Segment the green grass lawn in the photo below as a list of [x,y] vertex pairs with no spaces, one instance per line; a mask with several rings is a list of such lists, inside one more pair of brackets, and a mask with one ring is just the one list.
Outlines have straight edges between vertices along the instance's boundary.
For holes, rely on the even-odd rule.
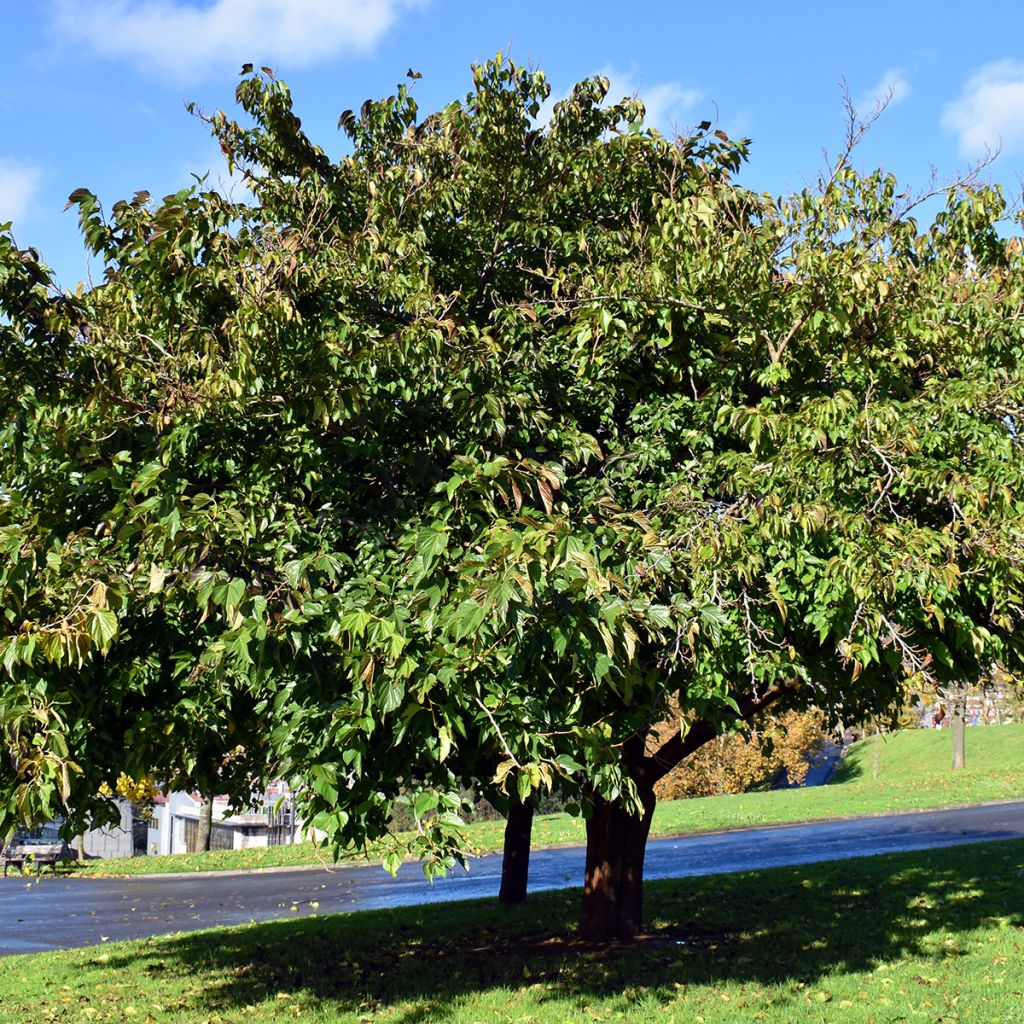
[[658,1024],[888,1024],[898,1022],[1020,1024],[1024,996],[1024,842],[1016,840],[743,874],[652,883],[646,888],[650,936],[633,946],[595,948],[572,941],[579,890],[535,895],[527,905],[509,910],[490,902],[454,903],[270,923],[0,960],[0,1020],[5,1024],[137,1024],[281,1024],[297,1020],[311,1024],[559,1024],[621,1020]]
[[[731,796],[663,802],[656,811],[651,835],[670,835],[740,827],[883,813],[1024,797],[1024,724],[968,728],[966,769],[951,773],[949,730],[913,730],[870,738],[852,747],[830,785],[802,789],[756,792]],[[324,856],[311,843],[271,848],[98,861],[74,870],[84,874],[135,874],[172,871],[225,870],[312,864]],[[533,826],[535,847],[584,842],[584,822],[563,813],[538,818]],[[477,853],[501,850],[503,821],[475,823],[466,830],[470,848]]]

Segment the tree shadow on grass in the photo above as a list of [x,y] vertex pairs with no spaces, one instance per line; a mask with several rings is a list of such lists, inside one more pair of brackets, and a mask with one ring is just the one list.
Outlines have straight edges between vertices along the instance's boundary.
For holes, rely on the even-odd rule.
[[649,883],[646,897],[650,934],[635,944],[596,948],[573,940],[579,890],[538,894],[524,907],[502,908],[489,901],[442,904],[264,924],[151,940],[125,957],[109,955],[105,967],[189,978],[205,1013],[223,1014],[266,1001],[304,997],[343,1015],[390,1009],[389,1019],[406,1024],[447,1020],[463,999],[485,991],[543,986],[542,999],[562,999],[581,1007],[594,998],[621,998],[624,1008],[672,1001],[682,986],[733,982],[772,985],[819,982],[827,976],[871,969],[907,955],[943,959],[959,955],[954,936],[985,925],[1024,927],[1024,842],[999,842],[743,874]]
[[849,753],[839,761],[829,780],[829,785],[840,785],[860,781],[866,779],[867,775],[865,768],[863,756],[852,755]]

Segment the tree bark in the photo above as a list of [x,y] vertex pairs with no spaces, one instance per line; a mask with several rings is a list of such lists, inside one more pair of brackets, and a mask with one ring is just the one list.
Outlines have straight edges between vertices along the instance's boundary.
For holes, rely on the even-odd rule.
[[633,939],[641,929],[643,917],[643,872],[646,844],[656,801],[652,788],[641,793],[644,810],[642,816],[633,815],[619,804],[610,802],[599,796],[594,796],[591,816],[587,822],[587,853],[579,932],[584,940],[599,942]]
[[610,802],[596,793],[591,796],[591,813],[586,825],[587,839],[586,862],[579,928],[582,939],[593,942],[630,941],[641,931],[643,916],[643,874],[646,846],[656,801],[653,785],[681,760],[715,735],[714,729],[700,721],[684,734],[680,731],[650,756],[646,755],[646,738],[638,733],[622,745],[622,763],[637,787],[642,807],[641,815],[630,814],[619,802]]
[[213,797],[204,795],[200,806],[196,836],[196,845],[197,851],[207,851],[211,849],[212,826]]
[[953,706],[950,727],[952,742],[952,770],[962,770],[965,766],[965,728],[964,709],[960,703]]
[[512,904],[525,902],[527,895],[528,874],[532,827],[534,808],[531,802],[522,803],[516,798],[510,805],[505,825],[501,885],[499,893],[499,903]]

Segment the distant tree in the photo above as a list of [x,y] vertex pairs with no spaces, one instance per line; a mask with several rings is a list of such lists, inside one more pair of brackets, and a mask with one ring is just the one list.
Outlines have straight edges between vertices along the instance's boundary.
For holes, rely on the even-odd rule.
[[[692,753],[662,779],[655,787],[658,799],[673,799],[741,793],[776,778],[784,772],[789,783],[799,785],[805,780],[808,770],[829,740],[824,715],[815,709],[801,712],[789,711],[778,715],[767,713],[756,718],[748,731],[722,735]],[[672,726],[663,724],[658,731],[668,734]]]
[[[337,161],[304,135],[284,83],[246,68],[237,93],[246,124],[216,112],[206,119],[250,193],[242,202],[196,186],[155,203],[143,192],[109,210],[84,188],[72,194],[88,250],[106,269],[98,286],[62,294],[35,253],[0,233],[0,575],[3,759],[0,775],[0,833],[24,819],[99,812],[98,784],[113,774],[181,768],[202,792],[208,749],[240,748],[216,787],[242,801],[266,772],[304,780],[303,813],[339,847],[385,833],[397,799],[407,800],[419,825],[411,849],[442,870],[458,852],[462,783],[476,774],[523,805],[549,786],[570,794],[588,819],[581,930],[589,939],[630,938],[641,925],[644,851],[660,779],[701,745],[766,711],[816,707],[851,720],[887,709],[912,679],[974,680],[993,659],[1020,667],[1024,482],[1020,447],[1022,251],[999,230],[1007,209],[998,189],[963,183],[926,227],[888,173],[856,174],[846,149],[815,186],[780,200],[739,187],[732,178],[748,149],[705,124],[674,141],[644,127],[638,100],[606,104],[607,79],[581,82],[542,125],[545,77],[500,60],[475,68],[470,95],[424,119],[406,88],[340,117],[348,149]],[[660,743],[652,731],[676,707],[681,725]]]
[[213,795],[202,795],[197,823],[195,846],[197,851],[209,851],[211,847],[213,824]]
[[949,712],[949,724],[952,741],[952,751],[951,766],[952,770],[962,770],[965,766],[965,706],[966,688],[961,685],[952,685],[944,688]]
[[[994,664],[972,684],[962,680],[934,681],[909,693],[903,705],[895,710],[894,718],[901,727],[916,726],[920,720],[922,704],[936,707],[933,719],[935,725],[949,728],[951,740],[951,770],[962,770],[966,763],[966,727],[970,705],[992,708],[997,723],[1001,723],[1006,714],[1012,722],[1017,716],[1021,692],[1018,682],[998,664]],[[987,724],[987,719],[980,723]]]

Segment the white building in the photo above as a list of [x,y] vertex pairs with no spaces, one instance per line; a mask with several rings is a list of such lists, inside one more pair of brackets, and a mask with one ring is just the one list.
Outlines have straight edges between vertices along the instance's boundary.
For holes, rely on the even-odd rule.
[[[211,849],[240,849],[290,844],[297,838],[291,801],[282,802],[281,807],[266,806],[247,812],[229,814],[227,800],[214,798]],[[197,793],[175,792],[166,796],[158,795],[154,800],[153,812],[148,831],[147,853],[157,855],[195,851],[201,801]]]

